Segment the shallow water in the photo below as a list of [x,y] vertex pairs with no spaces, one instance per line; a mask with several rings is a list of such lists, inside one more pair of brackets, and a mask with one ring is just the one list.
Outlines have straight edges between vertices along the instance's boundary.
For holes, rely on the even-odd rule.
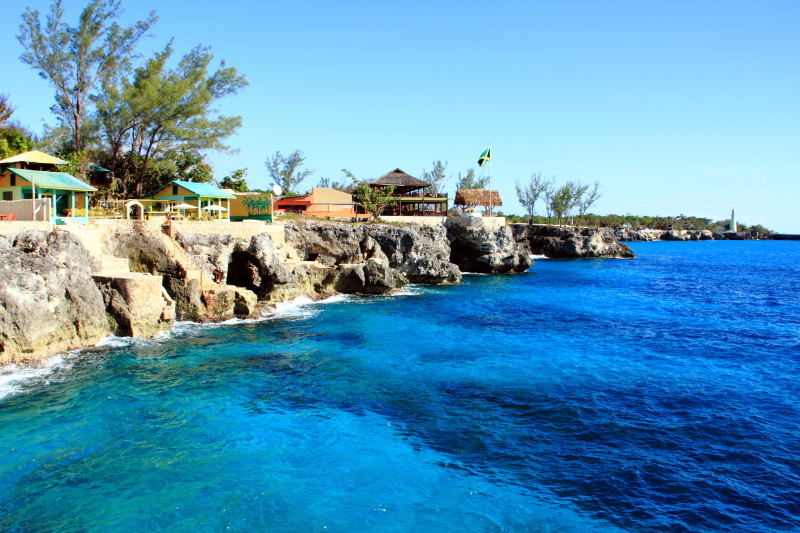
[[400,296],[377,298],[339,297],[318,305],[305,300],[281,307],[278,318],[210,326],[180,324],[169,337],[148,341],[109,339],[102,347],[64,356],[35,375],[19,369],[0,378],[0,520],[2,531],[520,531],[783,531],[800,529],[800,246],[791,242],[733,242],[634,243],[637,260],[538,261],[530,272],[513,276],[466,276],[462,286],[408,288]]

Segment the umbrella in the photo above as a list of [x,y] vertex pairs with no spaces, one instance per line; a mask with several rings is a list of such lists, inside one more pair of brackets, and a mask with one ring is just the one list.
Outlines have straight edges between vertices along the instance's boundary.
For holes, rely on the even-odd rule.
[[171,206],[171,209],[197,209],[198,207],[199,206],[191,205],[186,203],[182,203],[177,205]]
[[206,210],[215,211],[227,211],[227,208],[217,205],[212,205],[214,204],[203,207],[202,209]]

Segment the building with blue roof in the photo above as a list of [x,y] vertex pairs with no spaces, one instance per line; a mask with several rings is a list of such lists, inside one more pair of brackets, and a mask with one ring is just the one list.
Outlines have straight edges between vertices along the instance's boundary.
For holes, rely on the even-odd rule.
[[192,210],[188,208],[180,210],[185,212],[189,218],[201,218],[201,213],[205,212],[214,219],[229,220],[230,200],[237,199],[235,195],[212,184],[181,181],[176,180],[165,186],[154,194],[143,199],[152,205],[153,211],[158,212],[164,211],[167,206],[176,204],[187,204],[193,206]]

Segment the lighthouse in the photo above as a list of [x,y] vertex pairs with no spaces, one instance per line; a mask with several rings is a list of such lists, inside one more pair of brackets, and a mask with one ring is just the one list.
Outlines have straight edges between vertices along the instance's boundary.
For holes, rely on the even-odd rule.
[[729,231],[734,232],[738,232],[737,225],[735,211],[735,209],[732,209],[729,228],[730,228]]

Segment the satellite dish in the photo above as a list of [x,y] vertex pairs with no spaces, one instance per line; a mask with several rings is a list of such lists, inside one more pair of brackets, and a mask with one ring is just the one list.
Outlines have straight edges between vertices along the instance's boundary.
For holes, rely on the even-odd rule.
[[273,191],[275,195],[279,195],[278,196],[282,194],[282,189],[278,184],[274,184],[272,188]]

